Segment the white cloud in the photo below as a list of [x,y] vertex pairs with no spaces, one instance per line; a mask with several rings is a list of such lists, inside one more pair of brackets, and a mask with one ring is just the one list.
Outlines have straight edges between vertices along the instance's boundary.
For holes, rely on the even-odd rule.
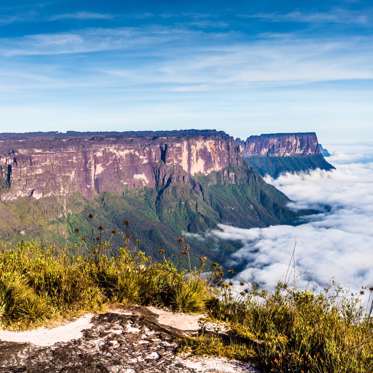
[[[299,226],[275,226],[262,229],[240,229],[223,225],[220,230],[212,233],[223,239],[236,239],[242,242],[244,247],[232,256],[235,261],[248,263],[245,269],[237,277],[241,279],[258,281],[272,288],[278,281],[283,280],[287,271],[294,246],[296,259],[296,285],[304,288],[326,286],[334,279],[338,284],[357,291],[363,286],[372,286],[373,279],[373,145],[351,150],[348,146],[338,146],[339,151],[331,160],[338,168],[330,173],[319,171],[298,175],[284,175],[277,179],[269,181],[289,196],[297,207],[311,207],[322,204],[329,204],[332,208],[331,212],[312,217],[308,222]],[[363,153],[356,154],[357,150]]]
[[309,12],[294,11],[287,13],[259,13],[251,15],[243,15],[240,17],[260,19],[271,22],[288,22],[305,23],[316,24],[327,23],[344,24],[369,25],[372,21],[372,12],[360,12],[341,9],[332,9],[326,12]]
[[110,14],[84,11],[79,11],[81,12],[72,13],[68,13],[60,14],[49,17],[49,21],[68,20],[110,20],[114,18],[114,16]]
[[0,16],[0,25],[3,26],[18,22],[23,21],[25,18],[22,16]]
[[[123,27],[119,28],[97,28],[60,33],[28,35],[14,38],[0,38],[0,55],[4,57],[43,56],[50,56],[64,54],[84,54],[96,52],[104,52],[120,50],[135,52],[141,51],[146,47],[147,55],[151,54],[161,46],[166,46],[170,43],[177,43],[188,44],[191,40],[195,40],[204,35],[202,32],[179,28],[164,28],[160,27],[138,28]],[[214,40],[214,36],[210,36],[209,41]]]
[[[255,132],[284,130],[289,131],[322,129],[322,136],[334,137],[336,124],[342,136],[350,136],[352,122],[356,128],[353,132],[353,136],[364,136],[371,131],[373,112],[372,100],[373,62],[372,37],[316,38],[300,38],[294,35],[267,35],[251,40],[240,34],[229,32],[206,32],[185,27],[133,27],[86,29],[62,33],[31,35],[14,38],[0,38],[0,55],[2,62],[0,73],[0,97],[3,107],[8,105],[8,114],[12,108],[14,120],[24,107],[35,106],[48,111],[48,103],[66,109],[66,118],[57,118],[52,123],[41,115],[29,119],[43,127],[52,126],[57,129],[70,119],[69,113],[76,110],[72,102],[79,101],[83,107],[93,101],[100,103],[92,108],[91,119],[87,115],[87,126],[99,117],[112,117],[109,112],[119,112],[136,126],[145,121],[129,107],[135,101],[142,102],[142,112],[157,112],[159,106],[173,106],[174,110],[184,114],[183,126],[196,126],[185,114],[191,111],[203,128],[207,122],[214,127],[227,128],[239,137]],[[120,99],[121,110],[106,105],[107,101],[116,102]],[[167,125],[181,125],[168,116]],[[159,118],[151,121],[164,120],[167,116],[164,112]],[[106,125],[116,125],[120,118]],[[22,128],[23,122],[15,124]],[[15,123],[10,116],[10,123]]]

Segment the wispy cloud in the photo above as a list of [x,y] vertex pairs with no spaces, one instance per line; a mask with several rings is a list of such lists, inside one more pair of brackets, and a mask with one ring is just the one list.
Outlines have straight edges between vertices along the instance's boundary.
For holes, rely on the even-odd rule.
[[111,20],[115,18],[115,16],[111,14],[104,13],[100,13],[84,11],[79,11],[81,12],[70,13],[66,13],[54,15],[49,17],[48,20],[52,21],[67,20]]
[[373,17],[372,12],[364,12],[352,11],[341,9],[333,9],[327,12],[309,12],[295,11],[287,13],[259,13],[251,15],[241,15],[245,18],[254,18],[271,22],[289,22],[304,23],[319,24],[323,23],[367,25],[371,24]]
[[[295,34],[259,35],[252,40],[242,33],[222,29],[212,32],[208,29],[174,25],[169,27],[160,26],[104,28],[92,28],[59,33],[37,34],[11,38],[0,38],[0,55],[2,62],[0,73],[0,93],[2,102],[18,103],[19,108],[31,102],[41,109],[31,111],[36,123],[52,123],[44,114],[43,104],[54,100],[61,107],[66,107],[66,117],[70,116],[74,102],[89,102],[94,94],[97,104],[91,117],[102,118],[101,124],[119,122],[109,113],[116,112],[119,118],[126,118],[136,127],[151,122],[176,124],[170,113],[178,117],[177,125],[209,122],[214,127],[236,123],[235,135],[247,136],[244,123],[251,123],[253,131],[268,131],[280,128],[308,130],[323,126],[332,132],[332,126],[338,124],[340,135],[343,125],[350,121],[357,127],[371,128],[372,108],[373,51],[371,47],[373,40],[370,36],[347,36],[331,38],[311,37],[300,37]],[[27,116],[21,117],[13,106],[6,113],[9,120],[11,111],[21,126]],[[157,109],[166,103],[174,107],[163,114]],[[58,118],[54,126],[65,126],[66,119]],[[135,112],[124,102],[139,105],[140,109]],[[93,121],[85,113],[82,118],[92,125]],[[361,82],[366,82],[366,89],[360,92]],[[116,102],[123,110],[118,109],[108,102]],[[349,89],[353,84],[356,89],[354,93]],[[321,89],[317,84],[329,84]]]
[[[69,55],[97,53],[106,53],[105,63],[87,59],[84,63],[94,66],[102,73],[141,84],[145,82],[183,84],[199,86],[209,84],[213,86],[235,84],[241,86],[254,83],[296,83],[325,81],[373,79],[373,52],[371,48],[372,37],[351,37],[324,39],[302,38],[291,35],[273,37],[267,35],[252,41],[243,40],[239,35],[228,32],[211,33],[182,28],[149,27],[151,28],[118,28],[94,29],[65,33],[32,35],[13,39],[0,39],[0,56],[13,59],[26,56],[37,56]],[[126,53],[126,58],[116,56],[116,64],[107,53],[121,51]]]
[[9,25],[16,23],[18,23],[30,21],[35,18],[36,14],[35,12],[31,12],[29,13],[22,14],[16,15],[0,15],[0,26],[4,26]]
[[[186,44],[200,36],[200,43],[203,39],[203,34],[199,32],[181,28],[173,28],[153,27],[144,29],[140,28],[125,28],[99,28],[84,30],[79,30],[75,32],[31,35],[15,38],[6,38],[0,39],[0,55],[7,57],[36,56],[67,54],[74,54],[111,51],[120,50],[130,50],[135,53],[146,47],[150,55],[161,45],[167,47],[167,44],[174,43]],[[207,38],[211,42],[217,37],[213,35]]]

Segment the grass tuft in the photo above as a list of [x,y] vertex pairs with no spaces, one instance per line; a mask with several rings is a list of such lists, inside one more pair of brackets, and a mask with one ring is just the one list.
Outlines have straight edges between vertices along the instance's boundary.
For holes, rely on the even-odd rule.
[[290,289],[283,285],[279,285],[274,293],[252,290],[242,293],[238,298],[232,295],[229,288],[224,287],[220,298],[209,302],[208,309],[211,319],[226,322],[228,333],[203,332],[198,336],[186,341],[184,347],[198,354],[212,354],[247,361],[255,361],[264,372],[286,372],[343,373],[354,372],[365,373],[373,371],[373,320],[365,314],[355,299],[342,296],[339,289],[332,293],[315,294],[309,291]]
[[43,248],[34,243],[23,243],[11,250],[0,250],[0,327],[20,329],[47,323],[52,320],[80,314],[84,312],[100,310],[112,304],[134,304],[164,307],[177,311],[206,313],[213,324],[225,326],[214,330],[202,329],[198,336],[186,338],[182,341],[182,348],[197,354],[217,355],[256,363],[264,372],[364,373],[373,371],[373,345],[372,318],[365,314],[354,298],[342,296],[338,289],[320,294],[290,288],[280,284],[272,294],[261,290],[254,286],[246,287],[239,296],[232,295],[232,284],[224,281],[224,272],[218,264],[212,265],[210,280],[202,279],[201,272],[205,269],[206,259],[201,257],[201,268],[186,272],[177,269],[175,265],[164,257],[163,261],[157,263],[140,251],[133,252],[122,247],[115,256],[110,255],[104,242],[100,241],[87,255],[72,254],[65,251]]
[[11,251],[7,250],[0,252],[0,326],[22,329],[61,317],[76,315],[86,311],[100,310],[105,306],[113,303],[151,305],[189,312],[203,311],[206,300],[211,297],[207,282],[196,275],[179,271],[171,261],[155,262],[141,252],[132,253],[123,247],[115,257],[104,254],[102,243],[92,250],[92,256],[70,255],[62,251],[56,252],[51,248],[44,249],[33,243],[24,243]]

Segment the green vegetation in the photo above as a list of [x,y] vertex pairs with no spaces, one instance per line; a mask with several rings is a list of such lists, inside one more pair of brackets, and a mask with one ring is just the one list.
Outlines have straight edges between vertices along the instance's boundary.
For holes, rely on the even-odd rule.
[[[164,250],[160,250],[160,255],[164,257],[162,261],[156,262],[142,252],[121,248],[116,255],[109,255],[110,245],[98,238],[97,243],[86,247],[89,253],[81,254],[73,248],[62,252],[51,247],[43,248],[34,243],[24,243],[11,250],[3,249],[0,253],[0,327],[20,329],[47,323],[59,319],[81,314],[87,311],[100,311],[113,304],[129,305],[133,304],[158,306],[185,312],[203,312],[214,325],[223,325],[223,328],[203,328],[198,336],[188,337],[181,341],[182,349],[199,354],[219,355],[254,362],[266,372],[300,372],[365,373],[373,370],[373,344],[372,319],[364,315],[355,298],[347,298],[331,289],[322,294],[315,294],[311,292],[291,289],[284,285],[279,286],[273,294],[242,283],[242,291],[238,296],[232,295],[231,286],[223,280],[224,273],[220,265],[212,265],[210,279],[203,279],[201,275],[208,263],[206,257],[201,257],[198,269],[190,268],[188,272],[178,270],[172,262],[166,259]],[[179,254],[189,257],[188,247],[183,240]]]
[[357,298],[343,296],[338,289],[334,291],[328,290],[323,294],[317,294],[307,291],[290,289],[284,284],[280,284],[273,294],[256,290],[243,291],[239,297],[233,297],[228,286],[225,285],[221,299],[216,298],[209,302],[207,308],[212,321],[225,322],[230,328],[224,333],[203,331],[199,336],[191,338],[184,342],[184,348],[199,354],[212,354],[247,361],[256,361],[258,366],[266,372],[351,373],[356,372],[365,373],[373,371],[373,320],[364,313],[362,308],[358,306]]
[[[177,180],[171,170],[155,188],[127,189],[120,193],[102,193],[89,200],[78,194],[61,197],[54,196],[37,200],[30,198],[21,198],[14,201],[0,201],[0,237],[7,241],[18,242],[22,240],[37,240],[42,243],[53,243],[62,246],[80,241],[81,236],[90,236],[93,229],[101,225],[108,229],[105,239],[111,239],[114,247],[120,247],[123,242],[119,236],[110,237],[111,228],[122,232],[124,219],[130,221],[130,233],[134,239],[141,238],[141,249],[154,259],[160,260],[159,249],[164,248],[168,256],[177,262],[177,239],[183,232],[196,233],[204,233],[210,229],[214,229],[221,223],[245,228],[258,227],[283,223],[294,223],[298,215],[287,208],[288,198],[273,187],[265,183],[261,177],[243,165],[235,167],[229,167],[220,172],[214,172],[206,176],[200,176],[184,180]],[[220,250],[215,250],[216,242],[203,242],[197,239],[190,239],[192,261],[196,264],[199,256],[207,256],[213,261],[224,263],[224,258],[237,248],[228,242],[219,243]],[[82,233],[78,236],[75,232],[76,227]],[[89,214],[94,214],[94,219],[88,219]]]
[[276,179],[281,173],[292,172],[307,172],[310,170],[320,169],[325,170],[331,170],[335,168],[321,155],[309,155],[307,156],[281,157],[261,156],[252,156],[247,159],[247,164],[262,176],[268,174]]
[[178,271],[171,261],[155,262],[141,252],[132,253],[126,249],[120,249],[117,256],[104,255],[107,247],[103,242],[96,245],[89,256],[74,255],[66,252],[56,252],[51,248],[43,249],[32,243],[20,245],[12,251],[7,250],[0,252],[0,326],[20,329],[45,323],[51,320],[79,314],[86,311],[100,310],[111,304],[131,304],[152,305],[191,312],[202,311],[206,300],[210,297],[207,283],[194,273],[186,278],[184,272]]

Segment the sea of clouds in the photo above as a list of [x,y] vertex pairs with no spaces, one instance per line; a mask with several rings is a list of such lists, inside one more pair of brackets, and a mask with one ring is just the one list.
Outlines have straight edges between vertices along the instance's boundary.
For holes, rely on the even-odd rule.
[[241,241],[243,247],[232,256],[232,262],[245,264],[245,268],[236,276],[237,280],[254,281],[272,289],[279,281],[286,281],[298,287],[315,289],[329,286],[333,281],[342,286],[357,292],[362,286],[373,286],[373,145],[344,145],[329,146],[333,154],[328,160],[335,166],[336,170],[329,172],[317,170],[307,174],[285,174],[274,180],[267,177],[266,181],[272,184],[289,196],[293,208],[302,208],[329,205],[332,209],[306,219],[305,223],[298,226],[273,226],[266,228],[242,229],[224,225],[211,233],[222,239],[233,239]]

